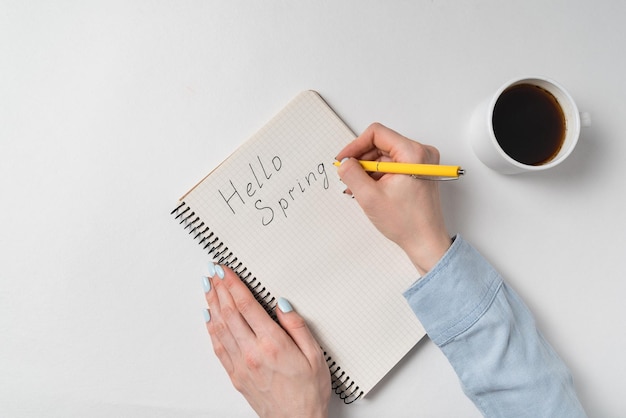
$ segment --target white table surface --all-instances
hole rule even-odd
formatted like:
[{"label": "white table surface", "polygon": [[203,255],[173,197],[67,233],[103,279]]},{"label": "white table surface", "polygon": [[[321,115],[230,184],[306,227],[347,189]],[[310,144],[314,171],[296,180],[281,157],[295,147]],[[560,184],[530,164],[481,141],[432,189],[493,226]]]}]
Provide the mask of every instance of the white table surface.
[{"label": "white table surface", "polygon": [[[570,367],[582,401],[591,417],[622,417],[626,415],[625,247],[626,205],[624,172],[626,116],[625,1],[362,1],[128,1],[124,0],[33,2],[0,0],[0,417],[253,417],[253,412],[233,388],[214,355],[202,319],[203,297],[200,276],[206,272],[207,258],[168,215],[177,198],[261,126],[302,89],[316,89],[357,133],[377,120],[410,137],[436,145],[442,151],[442,163],[461,164],[468,172],[463,180],[441,185],[450,233],[460,233],[489,258],[533,310],[540,328]],[[477,104],[506,81],[523,75],[543,75],[561,82],[593,120],[570,159],[550,172],[510,177],[494,173],[477,161],[467,142],[468,117]],[[430,340],[423,340],[369,397],[347,407],[332,399],[332,417],[475,417],[481,415],[464,396],[449,364]]]}]

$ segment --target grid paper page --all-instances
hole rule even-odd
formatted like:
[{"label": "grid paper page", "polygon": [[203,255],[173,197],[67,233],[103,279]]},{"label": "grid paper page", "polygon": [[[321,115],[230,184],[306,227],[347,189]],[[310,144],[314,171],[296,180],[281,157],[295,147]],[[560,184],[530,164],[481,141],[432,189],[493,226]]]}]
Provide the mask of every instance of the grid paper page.
[{"label": "grid paper page", "polygon": [[323,348],[365,394],[424,336],[425,332],[401,294],[419,275],[404,253],[375,229],[362,212],[356,201],[343,193],[345,186],[340,181],[332,164],[336,153],[355,136],[315,92],[307,91],[301,94],[182,199],[275,297],[285,296],[305,319]]}]

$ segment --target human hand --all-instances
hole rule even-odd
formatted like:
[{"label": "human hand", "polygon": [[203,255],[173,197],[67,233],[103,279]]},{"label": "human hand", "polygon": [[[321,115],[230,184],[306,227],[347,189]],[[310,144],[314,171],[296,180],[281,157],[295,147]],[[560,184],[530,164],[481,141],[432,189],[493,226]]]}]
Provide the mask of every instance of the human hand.
[{"label": "human hand", "polygon": [[352,194],[376,228],[388,238],[398,244],[407,254],[422,276],[431,269],[439,260],[451,245],[451,240],[447,232],[441,206],[437,181],[416,179],[410,176],[397,174],[366,173],[358,163],[357,159],[375,161],[392,161],[410,163],[439,164],[439,152],[436,148],[413,141],[378,123],[373,123],[361,135],[339,152],[336,159],[342,162],[338,169],[338,174],[348,188],[347,192]]},{"label": "human hand", "polygon": [[301,316],[294,311],[286,299],[279,299],[277,314],[280,326],[272,319],[254,297],[247,287],[231,269],[210,263],[210,277],[202,278],[209,310],[205,311],[206,324],[216,354],[234,386],[245,398],[260,417],[326,417],[331,390],[330,373],[321,349]]}]

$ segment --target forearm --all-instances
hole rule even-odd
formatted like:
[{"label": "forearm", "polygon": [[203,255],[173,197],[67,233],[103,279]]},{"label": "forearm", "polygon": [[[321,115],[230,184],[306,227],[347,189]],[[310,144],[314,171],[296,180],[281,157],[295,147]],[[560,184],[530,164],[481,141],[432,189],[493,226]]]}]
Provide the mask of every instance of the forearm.
[{"label": "forearm", "polygon": [[516,294],[503,282],[501,277],[480,254],[461,238],[457,237],[451,248],[434,268],[405,292],[405,297],[424,326],[432,341],[439,346],[448,359],[458,375],[465,392],[485,416],[579,417],[585,415],[576,395],[569,372],[561,360],[537,330],[531,314]]}]

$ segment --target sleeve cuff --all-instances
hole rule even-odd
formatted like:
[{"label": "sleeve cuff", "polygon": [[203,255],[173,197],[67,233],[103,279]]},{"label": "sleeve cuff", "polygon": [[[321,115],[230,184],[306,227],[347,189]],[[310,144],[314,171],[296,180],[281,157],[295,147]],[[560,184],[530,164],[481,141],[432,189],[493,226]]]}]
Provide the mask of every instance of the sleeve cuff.
[{"label": "sleeve cuff", "polygon": [[403,295],[406,299],[433,342],[441,347],[471,327],[488,309],[502,285],[502,279],[495,269],[467,242],[458,234],[452,245],[435,267],[406,290]]}]

